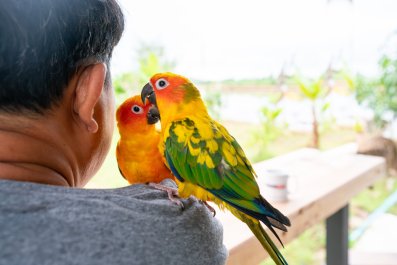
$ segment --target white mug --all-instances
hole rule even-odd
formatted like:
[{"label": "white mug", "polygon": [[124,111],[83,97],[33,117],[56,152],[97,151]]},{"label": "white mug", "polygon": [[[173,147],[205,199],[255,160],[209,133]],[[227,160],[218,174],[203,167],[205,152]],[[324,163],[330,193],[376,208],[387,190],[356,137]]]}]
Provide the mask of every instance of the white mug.
[{"label": "white mug", "polygon": [[275,202],[280,202],[287,201],[288,199],[288,195],[289,193],[287,185],[289,176],[286,172],[279,170],[272,169],[270,170],[266,170],[266,172],[264,176],[264,184],[265,184],[263,192],[264,197],[269,200]]}]

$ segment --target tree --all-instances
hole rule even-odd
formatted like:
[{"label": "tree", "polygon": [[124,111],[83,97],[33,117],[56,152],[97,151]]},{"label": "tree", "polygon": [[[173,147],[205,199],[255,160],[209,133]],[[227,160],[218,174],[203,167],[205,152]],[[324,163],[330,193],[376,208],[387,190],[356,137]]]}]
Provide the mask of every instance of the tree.
[{"label": "tree", "polygon": [[[322,78],[318,78],[317,80],[312,80],[304,81],[300,78],[296,79],[299,88],[304,97],[311,101],[312,121],[312,147],[319,148],[320,144],[319,126],[318,111],[317,112],[319,101],[320,99],[326,97],[330,92],[332,88],[324,85],[324,82]],[[323,112],[329,108],[329,103],[325,103],[319,108]]]},{"label": "tree", "polygon": [[[358,75],[356,83],[356,98],[359,103],[372,109],[374,113],[374,119],[375,123],[379,128],[383,128],[387,122],[395,118],[397,113],[397,58],[393,56],[383,55],[378,62],[381,73],[380,77],[375,79],[369,79],[362,76]],[[389,114],[389,119],[385,116]]]}]

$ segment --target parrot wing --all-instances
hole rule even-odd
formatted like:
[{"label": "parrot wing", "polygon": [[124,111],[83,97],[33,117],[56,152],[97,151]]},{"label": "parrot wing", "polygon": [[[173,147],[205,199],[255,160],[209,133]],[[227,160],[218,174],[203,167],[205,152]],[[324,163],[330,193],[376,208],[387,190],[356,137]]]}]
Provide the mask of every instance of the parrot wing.
[{"label": "parrot wing", "polygon": [[269,204],[260,194],[259,188],[255,179],[256,175],[251,165],[237,141],[231,136],[223,126],[216,122],[211,120],[194,120],[188,118],[172,122],[166,131],[165,137],[165,158],[175,176],[182,182],[187,181],[203,188],[230,205],[246,214],[264,222],[275,233],[271,226],[273,226],[285,231],[288,229],[283,225],[290,225],[288,218],[283,215],[276,209]]}]

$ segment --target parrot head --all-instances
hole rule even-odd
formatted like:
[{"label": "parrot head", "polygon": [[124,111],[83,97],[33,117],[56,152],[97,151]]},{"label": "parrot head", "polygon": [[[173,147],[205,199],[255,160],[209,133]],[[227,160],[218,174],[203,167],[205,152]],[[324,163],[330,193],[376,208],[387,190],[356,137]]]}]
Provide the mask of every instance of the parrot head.
[{"label": "parrot head", "polygon": [[160,117],[157,109],[149,102],[146,104],[143,103],[139,95],[131,97],[124,101],[118,108],[116,114],[117,123],[119,128],[123,127],[134,128],[142,128],[147,127],[147,123],[148,125],[154,124],[158,121]]},{"label": "parrot head", "polygon": [[203,104],[199,90],[195,87],[191,81],[184,77],[173,73],[168,72],[166,73],[161,73],[155,74],[143,88],[141,94],[141,98],[143,102],[149,101],[152,104],[161,112],[162,120],[166,116],[172,119],[177,118],[179,112],[185,115],[190,112],[194,112],[203,110],[206,112],[205,108]]}]

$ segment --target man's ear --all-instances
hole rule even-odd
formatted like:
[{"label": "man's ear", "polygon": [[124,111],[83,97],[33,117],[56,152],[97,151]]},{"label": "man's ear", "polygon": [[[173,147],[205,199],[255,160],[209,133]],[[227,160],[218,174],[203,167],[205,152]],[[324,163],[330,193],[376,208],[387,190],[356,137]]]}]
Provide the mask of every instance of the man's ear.
[{"label": "man's ear", "polygon": [[73,107],[74,111],[77,115],[79,120],[85,125],[88,131],[92,133],[96,133],[98,129],[98,124],[94,117],[94,110],[97,103],[101,95],[103,89],[106,76],[107,66],[103,63],[97,63],[89,66],[83,69],[83,70],[80,74],[75,92],[75,98]]}]

